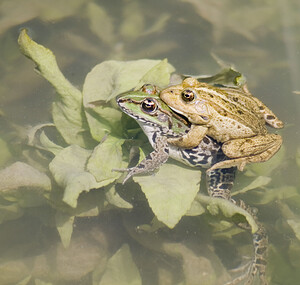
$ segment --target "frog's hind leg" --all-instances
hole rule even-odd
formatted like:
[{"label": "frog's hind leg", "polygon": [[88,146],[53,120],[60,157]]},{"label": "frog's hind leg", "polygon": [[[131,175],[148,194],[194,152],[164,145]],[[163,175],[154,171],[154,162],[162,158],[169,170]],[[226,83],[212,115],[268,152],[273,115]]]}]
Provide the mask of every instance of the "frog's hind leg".
[{"label": "frog's hind leg", "polygon": [[[250,214],[251,214],[258,226],[258,230],[253,235],[252,241],[253,239],[254,254],[252,260],[246,273],[242,276],[237,278],[245,280],[245,285],[251,285],[253,281],[255,276],[258,274],[261,282],[259,283],[262,285],[267,285],[268,283],[266,277],[267,254],[268,240],[267,232],[262,223],[259,222],[257,216],[257,210],[247,205],[241,200],[239,200],[238,204],[241,208],[245,210]],[[243,223],[237,225],[246,230],[251,230],[250,225]]]},{"label": "frog's hind leg", "polygon": [[236,139],[228,141],[223,144],[222,149],[225,155],[231,159],[219,162],[212,166],[209,170],[220,168],[227,168],[235,166],[241,171],[242,171],[247,163],[263,162],[269,160],[280,148],[282,144],[282,139],[280,135],[276,134],[268,134],[266,135],[261,135],[250,138]]},{"label": "frog's hind leg", "polygon": [[231,191],[234,183],[235,177],[236,167],[233,167],[229,168],[225,168],[221,169],[221,168],[206,172],[206,177],[207,189],[208,193],[211,197],[222,198],[227,200],[231,200],[233,201],[231,198]]},{"label": "frog's hind leg", "polygon": [[[256,209],[252,208],[248,206],[241,200],[238,202],[231,198],[231,191],[234,182],[236,169],[235,167],[228,168],[209,170],[206,172],[208,193],[212,197],[222,198],[228,200],[237,205],[251,214],[258,226],[257,232],[252,235],[252,238],[254,250],[254,255],[251,262],[242,267],[237,269],[236,271],[244,271],[245,267],[247,271],[224,285],[233,285],[240,284],[243,280],[246,285],[252,284],[254,278],[258,273],[262,285],[267,285],[268,283],[265,276],[266,268],[267,249],[268,243],[268,239],[266,231],[264,227],[258,220],[257,216]],[[251,227],[246,223],[239,223],[238,226],[250,232],[251,232]]]}]

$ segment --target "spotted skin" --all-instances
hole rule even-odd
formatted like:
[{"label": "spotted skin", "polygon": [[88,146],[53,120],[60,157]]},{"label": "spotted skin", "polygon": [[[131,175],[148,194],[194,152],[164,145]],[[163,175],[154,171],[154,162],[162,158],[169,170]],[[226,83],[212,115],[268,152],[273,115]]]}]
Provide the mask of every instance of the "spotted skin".
[{"label": "spotted skin", "polygon": [[[235,204],[238,203],[230,197],[235,177],[236,167],[212,169],[211,167],[220,162],[228,160],[222,149],[222,144],[207,136],[205,136],[199,145],[193,148],[182,148],[169,143],[170,138],[177,138],[189,131],[189,126],[186,125],[177,118],[173,117],[170,111],[156,95],[157,91],[153,92],[147,92],[147,87],[142,87],[142,92],[135,97],[136,92],[128,93],[117,98],[117,102],[123,112],[134,118],[139,124],[148,138],[150,143],[154,149],[149,155],[136,166],[131,168],[117,170],[129,172],[123,182],[124,183],[132,176],[152,172],[160,167],[170,157],[192,167],[210,168],[206,173],[207,188],[209,196],[229,200]],[[268,284],[265,277],[266,261],[266,252],[268,241],[267,235],[265,229],[262,224],[258,222],[256,215],[252,209],[243,202],[239,200],[239,206],[249,212],[255,219],[259,227],[258,231],[253,235],[254,255],[246,273],[225,284],[228,285],[234,285],[244,281],[248,284],[252,284],[254,276],[258,273],[261,280],[261,284],[266,285]],[[158,105],[156,111],[150,114],[145,114],[130,107],[133,105],[142,106],[144,98],[151,98],[147,96],[151,96],[154,102],[147,101],[147,105],[151,106]],[[238,224],[241,228],[252,231],[248,224]]]}]

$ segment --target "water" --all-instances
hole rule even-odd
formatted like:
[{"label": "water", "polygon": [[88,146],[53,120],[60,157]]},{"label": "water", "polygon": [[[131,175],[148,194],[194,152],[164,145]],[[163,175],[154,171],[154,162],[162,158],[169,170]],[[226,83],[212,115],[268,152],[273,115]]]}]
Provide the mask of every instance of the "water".
[{"label": "water", "polygon": [[[85,0],[69,1],[27,1],[16,0],[0,2],[0,74],[0,108],[5,115],[0,119],[1,169],[21,159],[49,175],[48,164],[51,158],[37,155],[32,160],[32,149],[18,143],[24,138],[25,128],[51,121],[50,107],[55,95],[53,88],[42,78],[33,71],[34,65],[19,52],[17,40],[20,29],[26,27],[34,40],[52,50],[65,76],[81,90],[86,75],[95,65],[105,60],[134,60],[143,58],[158,59],[167,58],[179,73],[198,74],[214,74],[220,70],[214,56],[232,64],[246,76],[251,92],[269,106],[285,124],[285,129],[278,131],[284,139],[283,149],[270,162],[248,168],[237,176],[234,190],[238,191],[260,176],[271,178],[270,183],[237,196],[258,209],[259,219],[266,227],[269,237],[269,265],[267,274],[270,284],[296,284],[299,279],[300,236],[299,225],[300,206],[299,153],[299,121],[300,95],[293,92],[300,91],[299,11],[300,7],[299,1],[248,1],[244,3],[232,0],[222,1],[201,0],[171,1],[89,1]],[[103,272],[107,272],[107,264],[116,252],[126,257],[127,263],[114,263],[113,268],[121,268],[127,264],[125,272],[118,272],[119,276],[129,272],[133,281],[140,274],[144,284],[222,284],[226,278],[226,269],[236,268],[242,262],[242,257],[251,255],[251,235],[233,227],[222,233],[220,227],[225,226],[223,217],[213,217],[208,214],[184,218],[175,229],[146,234],[136,230],[136,226],[150,222],[152,218],[151,212],[138,186],[132,183],[125,188],[134,199],[135,207],[133,211],[117,210],[101,212],[101,206],[89,207],[90,215],[83,211],[86,217],[81,217],[77,211],[70,246],[64,250],[56,226],[72,227],[72,209],[58,203],[54,205],[49,202],[61,200],[61,192],[41,194],[38,186],[26,196],[18,192],[8,193],[1,189],[0,262],[0,284],[15,284],[23,279],[24,284],[98,284],[115,284],[107,282],[99,283]],[[102,198],[96,191],[82,195],[83,203]],[[124,195],[124,189],[117,185],[120,196]],[[65,216],[56,214],[63,208]],[[134,271],[135,263],[141,273]],[[133,261],[128,260],[128,254],[133,256]],[[52,179],[52,187],[58,189]]]}]

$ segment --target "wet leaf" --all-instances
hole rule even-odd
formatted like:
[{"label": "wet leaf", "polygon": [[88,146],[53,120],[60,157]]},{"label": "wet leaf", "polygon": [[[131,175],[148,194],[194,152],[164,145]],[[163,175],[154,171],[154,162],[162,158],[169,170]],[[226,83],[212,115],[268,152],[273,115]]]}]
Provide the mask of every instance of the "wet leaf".
[{"label": "wet leaf", "polygon": [[57,183],[64,189],[63,201],[69,205],[74,208],[77,206],[77,201],[79,196],[83,191],[87,192],[92,189],[101,187],[102,185],[96,181],[95,177],[85,169],[86,164],[88,159],[91,155],[91,151],[82,148],[76,145],[71,145],[58,153],[48,166],[50,170]]},{"label": "wet leaf", "polygon": [[106,193],[106,198],[108,202],[112,205],[116,206],[118,208],[130,209],[134,207],[129,203],[120,197],[120,195],[116,192],[115,187],[116,186],[113,186],[109,188],[109,189]]},{"label": "wet leaf", "polygon": [[10,152],[7,144],[4,140],[0,138],[0,167],[6,163],[11,157],[11,152]]},{"label": "wet leaf", "polygon": [[143,9],[140,6],[140,5],[139,1],[127,1],[126,4],[123,9],[123,17],[120,29],[120,34],[124,40],[128,41],[136,38],[143,32],[145,23],[145,17],[143,13]]},{"label": "wet leaf", "polygon": [[[167,85],[169,81],[169,74],[174,70],[172,66],[166,62],[163,63],[159,60],[153,60],[141,59],[143,60],[129,61],[126,62],[110,60],[95,66],[87,76],[83,88],[83,100],[87,118],[92,136],[95,140],[100,141],[108,133],[112,133],[113,132],[120,135],[121,131],[121,125],[120,123],[122,112],[117,108],[116,103],[113,99],[119,94],[134,88],[141,83],[144,76],[150,77],[159,80],[158,82],[149,82],[158,85],[163,83]],[[92,102],[100,102],[102,103],[93,105]],[[156,77],[153,76],[154,71],[158,73]],[[148,74],[156,65],[158,67]]]},{"label": "wet leaf", "polygon": [[163,31],[168,21],[171,17],[171,14],[167,13],[163,13],[155,18],[155,22],[146,30],[143,32],[143,36],[148,35],[154,33]]},{"label": "wet leaf", "polygon": [[52,123],[48,123],[46,124],[39,124],[33,127],[28,131],[27,136],[28,139],[27,144],[36,148],[43,150],[48,151],[56,155],[59,151],[63,149],[63,147],[55,143],[49,139],[44,130],[44,128],[52,127],[56,126]]},{"label": "wet leaf", "polygon": [[98,36],[100,40],[108,44],[112,44],[113,43],[115,39],[114,32],[113,20],[112,19],[103,8],[96,4],[97,3],[90,2],[87,6],[86,11],[89,22],[90,28],[94,34]]},{"label": "wet leaf", "polygon": [[114,284],[123,285],[141,285],[142,281],[138,269],[133,260],[130,252],[129,245],[125,244],[108,260],[107,266],[99,285],[116,285]]},{"label": "wet leaf", "polygon": [[295,198],[298,196],[299,196],[297,188],[292,186],[283,186],[283,187],[267,189],[259,194],[256,194],[260,197],[259,198],[256,202],[256,204],[266,204],[272,202],[272,201],[281,200],[293,198]]},{"label": "wet leaf", "polygon": [[46,282],[39,279],[35,279],[35,285],[52,285],[54,284],[50,282]]},{"label": "wet leaf", "polygon": [[149,205],[159,221],[161,221],[169,227],[172,228],[178,223],[182,216],[184,216],[191,207],[193,201],[199,189],[199,185],[201,178],[201,172],[198,170],[194,170],[183,168],[183,167],[171,164],[164,164],[154,176],[140,176],[133,177],[134,181],[139,183],[148,201]]},{"label": "wet leaf", "polygon": [[262,187],[270,183],[271,179],[270,177],[263,176],[259,176],[250,183],[250,184],[243,188],[232,193],[232,196],[244,193],[248,192],[247,191]]},{"label": "wet leaf", "polygon": [[300,223],[299,219],[287,219],[287,222],[290,226],[294,232],[298,240],[300,240]]},{"label": "wet leaf", "polygon": [[74,216],[70,216],[69,214],[65,214],[61,212],[58,211],[56,214],[55,219],[56,223],[56,227],[59,233],[63,245],[66,249],[68,247],[70,243],[73,230]]},{"label": "wet leaf", "polygon": [[300,169],[300,146],[297,151],[296,157],[296,161],[299,169]]},{"label": "wet leaf", "polygon": [[23,210],[18,207],[35,207],[46,203],[44,196],[45,193],[50,191],[51,187],[51,182],[49,177],[45,174],[41,172],[29,165],[21,162],[17,162],[0,171],[0,196],[13,204],[7,205],[7,204],[0,206],[0,211],[2,214],[2,221],[5,219],[13,219],[20,216]]},{"label": "wet leaf", "polygon": [[147,83],[155,85],[162,87],[164,87],[169,83],[170,79],[170,74],[176,70],[168,63],[167,59],[164,59],[159,63],[152,68],[142,77],[140,81],[137,85],[137,87],[141,87],[143,85]]},{"label": "wet leaf", "polygon": [[290,260],[294,268],[300,269],[300,261],[299,257],[300,253],[300,245],[299,238],[298,236],[298,240],[292,240],[289,246],[288,252]]},{"label": "wet leaf", "polygon": [[94,149],[89,159],[86,167],[89,172],[94,176],[98,183],[98,185],[105,186],[111,183],[121,176],[122,174],[116,171],[112,171],[113,169],[120,168],[125,168],[126,164],[122,159],[122,147],[121,147],[124,142],[124,140],[112,136],[108,136],[107,138]]},{"label": "wet leaf", "polygon": [[17,189],[22,188],[33,188],[40,189],[43,191],[49,191],[51,188],[51,182],[48,176],[34,168],[29,165],[22,162],[17,162],[0,171],[0,182],[1,180],[0,189],[0,194],[4,194]]},{"label": "wet leaf", "polygon": [[258,227],[255,221],[252,216],[247,211],[227,200],[220,198],[215,198],[207,196],[200,194],[198,194],[195,200],[200,202],[201,204],[206,206],[211,215],[217,215],[221,212],[225,217],[230,218],[234,216],[235,215],[240,215],[244,216],[248,223],[251,227],[252,231],[252,233],[255,233],[258,229]]},{"label": "wet leaf", "polygon": [[6,221],[13,220],[20,218],[24,213],[24,209],[20,207],[17,203],[13,203],[9,205],[0,205],[0,224],[1,224]]},{"label": "wet leaf", "polygon": [[52,106],[52,114],[55,125],[58,130],[64,138],[68,144],[77,144],[81,146],[86,146],[86,140],[87,134],[83,133],[88,131],[86,124],[86,119],[83,111],[82,102],[82,93],[68,81],[61,72],[57,64],[54,54],[48,49],[34,42],[27,34],[26,30],[22,30],[19,36],[18,42],[22,53],[36,63],[38,72],[47,80],[52,84],[60,98],[54,102]]},{"label": "wet leaf", "polygon": [[32,278],[31,275],[27,277],[22,280],[15,285],[27,285],[31,279]]}]

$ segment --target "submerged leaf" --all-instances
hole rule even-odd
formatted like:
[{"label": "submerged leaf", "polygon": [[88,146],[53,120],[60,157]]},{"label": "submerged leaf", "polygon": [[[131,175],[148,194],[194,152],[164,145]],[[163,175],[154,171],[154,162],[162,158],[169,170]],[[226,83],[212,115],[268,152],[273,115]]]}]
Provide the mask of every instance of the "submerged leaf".
[{"label": "submerged leaf", "polygon": [[298,240],[300,240],[300,223],[299,219],[287,219],[287,222],[293,230]]},{"label": "submerged leaf", "polygon": [[93,2],[91,2],[87,4],[87,15],[89,22],[90,28],[93,33],[98,36],[100,40],[108,44],[112,44],[114,42],[115,38],[113,31],[114,31],[113,23],[112,19],[102,7]]},{"label": "submerged leaf", "polygon": [[17,285],[27,285],[31,279],[33,277],[30,275],[28,276],[16,284]]},{"label": "submerged leaf", "polygon": [[111,183],[121,176],[122,174],[112,170],[118,168],[124,168],[126,165],[122,158],[122,145],[124,140],[112,136],[108,136],[107,138],[94,149],[89,159],[86,167],[89,172],[94,175],[99,185],[105,186]]},{"label": "submerged leaf", "polygon": [[251,214],[250,214],[245,210],[229,201],[224,199],[220,198],[209,197],[201,194],[198,194],[195,200],[199,201],[202,205],[206,205],[206,206],[208,210],[212,215],[216,215],[220,213],[221,212],[225,217],[230,218],[237,214],[240,215],[244,216],[248,223],[251,227],[252,231],[252,233],[255,233],[258,229],[258,227],[254,219]]},{"label": "submerged leaf", "polygon": [[87,192],[92,189],[101,187],[102,185],[96,181],[95,177],[92,174],[85,170],[86,163],[91,154],[91,151],[82,148],[76,145],[71,145],[58,153],[49,165],[49,168],[56,181],[64,190],[63,201],[72,207],[76,208],[78,198],[80,194],[85,191]]},{"label": "submerged leaf", "polygon": [[11,157],[12,156],[7,144],[4,140],[0,138],[0,167],[6,163]]},{"label": "submerged leaf", "polygon": [[109,260],[106,269],[99,285],[116,285],[114,284],[123,285],[141,285],[142,283],[141,277],[139,273],[138,269],[133,260],[131,255],[129,246],[125,243]]},{"label": "submerged leaf", "polygon": [[115,186],[113,186],[109,188],[109,189],[106,193],[106,198],[108,202],[112,205],[116,206],[118,208],[130,209],[134,207],[129,203],[120,197],[120,196],[116,191]]},{"label": "submerged leaf", "polygon": [[254,180],[247,186],[240,190],[238,190],[233,193],[232,192],[232,196],[244,193],[248,192],[247,191],[262,187],[263,186],[268,185],[266,184],[270,183],[271,179],[270,177],[263,176],[259,176]]},{"label": "submerged leaf", "polygon": [[68,144],[77,144],[81,146],[86,146],[86,140],[87,134],[83,134],[83,132],[88,131],[82,105],[82,93],[68,81],[61,72],[57,64],[54,54],[48,49],[34,42],[27,34],[25,29],[20,32],[18,41],[22,53],[36,63],[37,69],[42,76],[51,83],[56,90],[60,98],[53,103],[52,110],[53,119],[56,127]]},{"label": "submerged leaf", "polygon": [[139,183],[147,199],[152,210],[158,219],[169,227],[172,228],[178,223],[182,216],[184,216],[191,207],[193,201],[199,189],[199,185],[201,178],[201,172],[198,170],[193,170],[170,164],[163,164],[154,176],[149,176],[133,177],[134,181]]},{"label": "submerged leaf", "polygon": [[35,285],[52,285],[54,284],[50,282],[46,282],[39,279],[35,279]]},{"label": "submerged leaf", "polygon": [[44,191],[49,191],[51,188],[51,182],[49,178],[46,174],[42,173],[29,165],[22,162],[17,162],[0,171],[0,195],[9,195],[19,189],[21,191],[26,188],[31,189],[39,189],[40,193]]},{"label": "submerged leaf", "polygon": [[63,147],[59,145],[58,145],[49,139],[44,130],[44,128],[50,127],[54,127],[56,126],[52,123],[49,123],[45,124],[39,124],[29,130],[27,134],[28,140],[27,144],[36,148],[51,152],[55,155],[61,150],[63,149]]},{"label": "submerged leaf", "polygon": [[68,247],[70,243],[73,230],[73,228],[74,216],[70,216],[69,214],[65,214],[61,212],[58,211],[56,214],[55,219],[56,223],[56,227],[59,233],[63,245],[66,249]]}]

